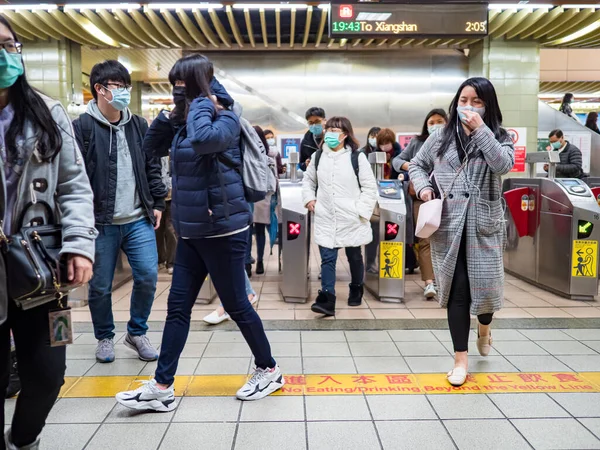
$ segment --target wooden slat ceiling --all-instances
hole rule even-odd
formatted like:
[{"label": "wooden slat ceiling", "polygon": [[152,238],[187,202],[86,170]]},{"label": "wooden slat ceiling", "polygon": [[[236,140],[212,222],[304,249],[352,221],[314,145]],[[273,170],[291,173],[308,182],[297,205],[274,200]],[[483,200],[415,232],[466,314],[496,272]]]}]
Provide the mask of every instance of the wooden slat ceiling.
[{"label": "wooden slat ceiling", "polygon": [[552,97],[561,98],[567,92],[573,93],[577,97],[600,97],[600,82],[580,81],[573,81],[569,82],[541,82],[539,94],[548,98]]},{"label": "wooden slat ceiling", "polygon": [[[11,22],[23,41],[55,39],[64,36],[87,47],[103,49],[165,49],[170,48],[209,51],[266,49],[271,50],[308,49],[330,50],[335,49],[381,49],[414,47],[429,48],[465,48],[479,40],[462,38],[334,39],[328,39],[327,9],[315,4],[282,5],[280,9],[260,9],[249,5],[241,9],[215,4],[211,7],[197,3],[194,8],[176,9],[169,7],[162,9],[134,4],[129,9],[115,2],[115,10],[101,4],[102,8],[74,9],[53,6],[47,10],[38,8],[12,10],[4,9],[0,10]],[[596,8],[538,7],[533,4],[525,9],[510,8],[489,10],[489,30],[491,39],[523,40],[528,39],[539,40],[544,47],[559,48],[591,48],[600,46],[600,6]]]}]

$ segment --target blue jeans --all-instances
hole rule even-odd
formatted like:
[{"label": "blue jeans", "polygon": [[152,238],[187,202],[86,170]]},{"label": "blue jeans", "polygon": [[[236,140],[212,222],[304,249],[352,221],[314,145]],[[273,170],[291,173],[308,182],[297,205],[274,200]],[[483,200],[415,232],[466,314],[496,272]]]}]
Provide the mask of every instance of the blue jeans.
[{"label": "blue jeans", "polygon": [[185,345],[189,332],[192,309],[207,274],[211,277],[213,283],[226,311],[239,327],[255,358],[256,367],[270,368],[276,365],[271,353],[271,349],[260,318],[248,300],[246,293],[244,268],[247,245],[247,232],[242,232],[231,236],[203,239],[179,239],[174,267],[173,280],[168,300],[168,311],[155,378],[158,383],[169,385],[173,383],[179,359]]},{"label": "blue jeans", "polygon": [[[335,295],[336,265],[339,249],[330,249],[319,246],[321,258],[321,280],[322,290]],[[364,280],[364,265],[362,256],[361,247],[346,247],[345,250],[348,260],[350,268],[352,284],[358,285],[362,285]]]},{"label": "blue jeans", "polygon": [[118,257],[121,249],[126,255],[131,267],[134,281],[133,290],[131,295],[130,318],[127,327],[128,333],[134,336],[145,335],[148,329],[147,321],[150,314],[155,294],[158,275],[158,259],[156,247],[155,232],[152,225],[148,219],[144,219],[124,225],[97,226],[99,235],[96,241],[94,275],[89,284],[89,303],[96,339],[100,340],[114,337],[114,322],[112,310],[112,285]]}]

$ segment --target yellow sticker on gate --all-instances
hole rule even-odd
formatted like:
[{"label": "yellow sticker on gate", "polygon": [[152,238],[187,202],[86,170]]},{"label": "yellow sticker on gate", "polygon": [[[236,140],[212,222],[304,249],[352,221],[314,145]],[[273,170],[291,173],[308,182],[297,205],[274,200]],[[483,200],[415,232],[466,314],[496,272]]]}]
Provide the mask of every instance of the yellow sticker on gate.
[{"label": "yellow sticker on gate", "polygon": [[595,278],[597,275],[598,253],[598,242],[590,240],[573,240],[572,267],[572,277],[586,277]]},{"label": "yellow sticker on gate", "polygon": [[388,241],[380,243],[380,278],[383,279],[387,278],[392,279],[403,279],[403,261],[404,257],[403,242]]}]

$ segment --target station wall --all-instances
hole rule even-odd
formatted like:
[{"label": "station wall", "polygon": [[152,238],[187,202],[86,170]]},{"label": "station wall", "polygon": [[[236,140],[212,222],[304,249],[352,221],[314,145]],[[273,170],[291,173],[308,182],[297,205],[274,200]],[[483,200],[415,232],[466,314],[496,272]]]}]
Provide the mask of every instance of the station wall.
[{"label": "station wall", "polygon": [[468,75],[468,58],[461,52],[453,50],[400,50],[375,52],[238,52],[212,53],[208,55],[214,63],[216,74],[237,101],[244,107],[244,115],[251,123],[270,128],[279,133],[302,133],[306,131],[305,111],[312,106],[319,106],[325,109],[328,117],[339,115],[347,116],[353,124],[357,137],[364,143],[369,128],[373,126],[389,127],[398,132],[419,132],[425,116],[433,108],[447,108],[458,87]]}]

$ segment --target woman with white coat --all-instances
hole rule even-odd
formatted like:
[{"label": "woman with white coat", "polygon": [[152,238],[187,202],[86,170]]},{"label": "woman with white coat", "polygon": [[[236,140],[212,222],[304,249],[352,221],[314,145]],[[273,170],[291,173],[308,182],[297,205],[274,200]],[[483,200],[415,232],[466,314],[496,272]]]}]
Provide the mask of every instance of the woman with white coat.
[{"label": "woman with white coat", "polygon": [[370,221],[377,199],[377,186],[371,167],[364,153],[358,151],[359,144],[354,136],[352,126],[349,120],[343,117],[335,117],[327,121],[322,149],[317,151],[304,175],[303,186],[303,201],[309,211],[314,212],[315,241],[320,248],[322,277],[321,282],[322,286],[315,303],[311,307],[312,311],[329,316],[335,316],[335,288],[337,255],[340,248],[345,248],[351,271],[350,295],[348,301],[349,306],[361,305],[363,292],[364,267],[361,246],[370,243],[373,239]]}]

